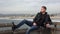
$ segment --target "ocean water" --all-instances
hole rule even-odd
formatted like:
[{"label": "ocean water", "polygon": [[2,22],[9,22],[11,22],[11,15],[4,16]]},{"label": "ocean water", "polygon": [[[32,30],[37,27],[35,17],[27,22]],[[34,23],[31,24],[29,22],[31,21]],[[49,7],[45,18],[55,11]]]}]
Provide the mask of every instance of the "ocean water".
[{"label": "ocean water", "polygon": [[[0,23],[10,23],[14,22],[16,25],[18,24],[23,20],[25,19],[0,19]],[[13,28],[9,27],[2,27],[1,26],[0,31],[5,30],[11,30]],[[20,29],[22,29],[31,28],[25,24],[24,25],[19,28]],[[60,19],[52,19],[53,22],[60,22]],[[33,19],[27,19],[25,20],[33,21]],[[60,27],[59,25],[58,27]]]}]

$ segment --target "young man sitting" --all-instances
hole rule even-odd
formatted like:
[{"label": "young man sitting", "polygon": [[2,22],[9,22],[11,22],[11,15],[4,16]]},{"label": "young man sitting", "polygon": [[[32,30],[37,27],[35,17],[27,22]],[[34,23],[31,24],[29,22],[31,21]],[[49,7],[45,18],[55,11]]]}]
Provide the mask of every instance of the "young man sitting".
[{"label": "young man sitting", "polygon": [[42,6],[41,9],[42,10],[38,13],[37,14],[33,20],[32,22],[27,20],[23,20],[17,25],[13,27],[13,31],[18,28],[22,26],[24,24],[26,24],[31,27],[31,28],[27,30],[26,34],[30,34],[30,32],[39,28],[41,27],[39,26],[44,27],[45,27],[49,28],[50,24],[52,24],[49,14],[47,14],[46,10],[48,9],[44,6]]}]

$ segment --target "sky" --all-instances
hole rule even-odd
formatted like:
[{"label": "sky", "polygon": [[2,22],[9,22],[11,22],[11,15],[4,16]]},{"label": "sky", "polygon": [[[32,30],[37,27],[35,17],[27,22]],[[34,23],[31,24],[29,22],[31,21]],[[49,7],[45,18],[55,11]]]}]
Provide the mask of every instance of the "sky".
[{"label": "sky", "polygon": [[46,6],[47,8],[47,12],[50,14],[56,13],[60,13],[60,0],[0,0],[0,14],[24,14],[22,13],[27,14],[35,14],[40,11],[41,6]]}]

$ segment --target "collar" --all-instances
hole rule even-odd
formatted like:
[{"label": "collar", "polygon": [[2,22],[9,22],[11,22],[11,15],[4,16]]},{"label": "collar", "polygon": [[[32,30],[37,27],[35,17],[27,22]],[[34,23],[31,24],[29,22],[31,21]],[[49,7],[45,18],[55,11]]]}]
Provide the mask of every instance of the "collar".
[{"label": "collar", "polygon": [[[47,13],[46,11],[44,15],[48,14]],[[42,12],[39,13],[42,14]]]}]

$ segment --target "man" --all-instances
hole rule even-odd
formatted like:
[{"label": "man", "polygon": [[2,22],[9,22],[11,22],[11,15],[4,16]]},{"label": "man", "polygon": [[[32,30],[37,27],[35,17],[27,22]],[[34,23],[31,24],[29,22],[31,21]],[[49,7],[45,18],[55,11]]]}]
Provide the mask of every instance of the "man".
[{"label": "man", "polygon": [[52,24],[50,17],[47,13],[46,10],[48,9],[44,6],[42,6],[41,9],[41,11],[37,14],[33,20],[33,22],[26,20],[21,21],[19,24],[13,27],[13,31],[17,28],[21,27],[23,24],[26,24],[31,27],[31,28],[27,30],[26,34],[30,34],[30,32],[39,28],[40,26],[49,28],[50,24]]}]

